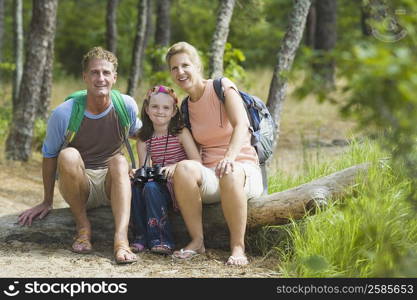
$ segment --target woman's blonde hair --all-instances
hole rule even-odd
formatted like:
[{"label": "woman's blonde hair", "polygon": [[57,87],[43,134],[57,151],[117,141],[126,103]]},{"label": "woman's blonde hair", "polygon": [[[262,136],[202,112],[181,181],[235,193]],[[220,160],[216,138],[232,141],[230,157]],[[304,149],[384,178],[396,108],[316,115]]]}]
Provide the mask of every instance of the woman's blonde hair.
[{"label": "woman's blonde hair", "polygon": [[170,60],[173,56],[177,54],[184,53],[188,55],[192,63],[195,64],[200,73],[203,74],[203,66],[202,61],[198,52],[196,48],[190,44],[186,42],[180,42],[173,44],[168,50],[165,59],[168,66],[170,69]]}]

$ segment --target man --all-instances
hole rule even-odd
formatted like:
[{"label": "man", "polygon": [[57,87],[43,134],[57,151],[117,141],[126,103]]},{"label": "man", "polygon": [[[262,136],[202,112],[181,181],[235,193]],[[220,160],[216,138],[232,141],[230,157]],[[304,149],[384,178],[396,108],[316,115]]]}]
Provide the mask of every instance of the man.
[{"label": "man", "polygon": [[[92,252],[91,237],[91,225],[87,215],[87,209],[110,204],[112,209],[115,224],[114,243],[114,255],[117,263],[131,263],[137,260],[136,255],[131,252],[128,242],[127,235],[130,212],[131,191],[128,162],[121,152],[123,144],[123,136],[110,95],[111,89],[117,78],[117,59],[114,54],[99,47],[94,47],[84,57],[82,62],[83,74],[83,79],[87,87],[86,105],[83,120],[80,128],[71,142],[62,150],[74,100],[73,98],[56,107],[48,121],[47,134],[42,148],[43,156],[42,168],[44,189],[44,201],[30,209],[23,212],[19,217],[19,224],[24,225],[31,225],[33,220],[44,218],[52,208],[56,172],[58,176],[58,186],[63,197],[68,204],[75,220],[77,232],[72,245],[72,251],[79,253],[88,253]],[[129,132],[130,137],[140,128],[141,122],[137,118],[138,108],[133,98],[126,95],[122,95],[132,122]]]}]

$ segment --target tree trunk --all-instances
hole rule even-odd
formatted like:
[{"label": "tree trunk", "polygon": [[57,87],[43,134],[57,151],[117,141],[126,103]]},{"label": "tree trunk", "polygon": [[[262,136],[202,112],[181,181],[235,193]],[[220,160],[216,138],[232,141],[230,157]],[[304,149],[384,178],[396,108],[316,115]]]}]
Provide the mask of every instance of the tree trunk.
[{"label": "tree trunk", "polygon": [[267,106],[271,114],[277,125],[277,130],[275,136],[275,141],[273,147],[275,150],[277,145],[279,136],[280,124],[280,117],[283,103],[285,99],[288,84],[287,79],[287,74],[290,70],[302,37],[305,26],[307,16],[310,8],[311,0],[295,0],[293,10],[290,16],[289,26],[285,35],[282,41],[280,49],[277,56],[277,63],[274,69],[273,77],[272,78],[267,102]]},{"label": "tree trunk", "polygon": [[53,71],[54,49],[54,40],[52,39],[48,46],[47,53],[43,75],[42,84],[40,95],[38,108],[36,116],[38,118],[40,118],[46,121],[49,118],[48,113],[51,102],[52,83]]},{"label": "tree trunk", "polygon": [[312,3],[310,7],[306,22],[305,35],[305,44],[312,49],[314,48],[315,43],[316,21],[317,17],[316,15],[315,0],[312,0]]},{"label": "tree trunk", "polygon": [[361,26],[362,32],[364,36],[370,36],[372,33],[372,29],[369,23],[370,16],[369,12],[365,7],[363,4],[361,7]]},{"label": "tree trunk", "polygon": [[23,59],[24,61],[23,54],[24,54],[23,49],[24,45],[23,28],[22,5],[22,0],[14,0],[13,5],[14,3],[14,18],[13,22],[14,38],[14,51],[15,67],[13,85],[13,110],[15,110],[17,103],[18,95],[23,72]]},{"label": "tree trunk", "polygon": [[334,73],[335,71],[335,64],[333,59],[328,57],[328,54],[335,48],[337,37],[337,0],[321,0],[315,2],[316,16],[315,45],[314,48],[318,55],[320,62],[313,64],[314,75],[317,79],[319,83],[324,89],[329,90],[333,89],[335,85]]},{"label": "tree trunk", "polygon": [[[361,164],[343,170],[291,189],[255,199],[248,200],[248,232],[252,233],[264,225],[279,225],[288,223],[290,219],[299,219],[313,212],[315,207],[319,206],[323,208],[331,199],[341,196],[348,188],[354,184],[358,174],[367,170],[368,164]],[[31,227],[22,227],[16,224],[17,215],[11,215],[0,218],[0,241],[15,240],[45,243],[50,242],[59,243],[66,239],[65,243],[70,243],[76,227],[69,209],[54,209],[47,218],[41,221],[35,221]],[[203,206],[203,221],[206,246],[210,248],[227,248],[229,243],[229,233],[223,215],[220,203]],[[107,241],[114,231],[111,209],[105,207],[88,211],[89,217],[92,224],[94,242]],[[189,240],[188,233],[180,214],[171,212],[169,216],[177,246],[185,245]]]},{"label": "tree trunk", "polygon": [[13,114],[13,118],[9,134],[6,143],[6,158],[13,160],[27,161],[31,153],[31,146],[34,124],[42,86],[48,53],[48,48],[55,36],[57,3],[57,0],[37,0],[33,2],[32,18],[25,65],[19,95]]},{"label": "tree trunk", "polygon": [[[171,33],[171,25],[170,14],[171,0],[158,0],[157,3],[156,27],[155,36],[155,48],[157,49],[161,47],[166,47],[170,45]],[[166,68],[165,62],[157,57],[153,62],[153,71],[158,72],[165,70]]]},{"label": "tree trunk", "polygon": [[4,28],[5,24],[4,20],[5,14],[5,2],[4,0],[0,0],[0,62],[4,61],[3,60],[4,36]]},{"label": "tree trunk", "polygon": [[137,85],[140,78],[143,66],[142,65],[144,57],[144,53],[146,48],[146,42],[147,40],[146,35],[146,31],[148,20],[148,14],[149,0],[139,0],[137,30],[133,49],[131,66],[130,75],[128,81],[128,85],[127,94],[134,96]]},{"label": "tree trunk", "polygon": [[106,45],[107,49],[115,54],[116,54],[117,50],[117,21],[116,23],[117,15],[117,8],[119,0],[108,0],[107,2],[106,23]]},{"label": "tree trunk", "polygon": [[210,51],[210,55],[209,70],[210,78],[217,78],[223,75],[223,61],[225,45],[228,37],[230,22],[231,21],[235,3],[235,0],[220,0],[220,6],[217,17],[216,28],[212,40]]}]

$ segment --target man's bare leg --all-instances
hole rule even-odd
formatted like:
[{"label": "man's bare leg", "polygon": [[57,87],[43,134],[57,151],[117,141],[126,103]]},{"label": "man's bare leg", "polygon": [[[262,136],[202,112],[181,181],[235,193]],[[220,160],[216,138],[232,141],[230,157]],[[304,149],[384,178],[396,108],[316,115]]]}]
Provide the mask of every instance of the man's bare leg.
[{"label": "man's bare leg", "polygon": [[111,201],[111,205],[114,218],[115,227],[114,240],[115,258],[117,263],[127,263],[136,261],[136,255],[130,251],[128,239],[128,228],[130,216],[131,198],[131,186],[128,173],[129,167],[127,160],[122,154],[115,155],[109,162],[105,183],[106,193]]},{"label": "man's bare leg", "polygon": [[81,253],[87,253],[92,250],[90,241],[91,237],[91,226],[87,216],[86,205],[89,194],[89,182],[85,172],[85,166],[80,154],[75,148],[69,147],[61,151],[58,157],[58,161],[57,168],[59,176],[59,188],[64,199],[69,205],[76,224],[77,238],[73,245],[73,251]]}]

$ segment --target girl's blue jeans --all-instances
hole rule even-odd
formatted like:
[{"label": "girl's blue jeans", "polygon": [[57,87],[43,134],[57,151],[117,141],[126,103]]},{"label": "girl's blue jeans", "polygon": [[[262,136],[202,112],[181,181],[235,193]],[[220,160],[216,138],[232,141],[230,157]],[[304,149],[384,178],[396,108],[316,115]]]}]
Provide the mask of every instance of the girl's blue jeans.
[{"label": "girl's blue jeans", "polygon": [[174,249],[174,244],[170,224],[168,218],[168,209],[171,202],[171,197],[168,189],[165,183],[151,181],[141,185],[132,185],[132,195],[131,208],[135,233],[135,239],[134,243],[139,243],[150,249],[155,246],[164,245]]}]

